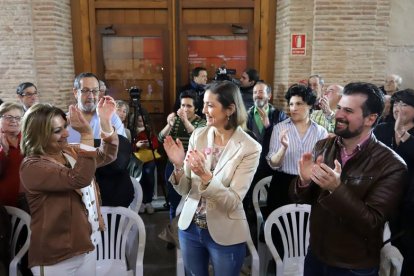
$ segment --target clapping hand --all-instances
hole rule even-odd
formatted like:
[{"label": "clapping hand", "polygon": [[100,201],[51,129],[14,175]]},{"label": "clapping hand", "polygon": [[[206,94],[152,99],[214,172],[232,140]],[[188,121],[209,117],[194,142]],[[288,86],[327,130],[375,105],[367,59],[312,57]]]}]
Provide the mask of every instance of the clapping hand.
[{"label": "clapping hand", "polygon": [[332,109],[331,111],[329,104],[329,101],[327,97],[328,96],[323,96],[320,100],[319,104],[321,109],[322,109],[323,113],[327,116],[331,114],[332,113]]},{"label": "clapping hand", "polygon": [[82,113],[77,106],[71,105],[69,107],[69,122],[72,128],[77,131],[81,134],[92,134],[92,130],[89,124],[89,123],[84,117]]},{"label": "clapping hand", "polygon": [[299,174],[302,184],[308,184],[312,181],[318,185],[325,190],[334,191],[340,184],[340,177],[342,169],[340,163],[336,160],[334,161],[335,165],[335,169],[332,169],[323,162],[323,156],[321,155],[317,157],[316,162],[312,160],[312,153],[304,153],[299,161]]},{"label": "clapping hand", "polygon": [[182,143],[178,138],[174,141],[172,137],[171,136],[167,136],[164,140],[164,146],[165,152],[166,152],[169,159],[175,166],[182,167],[184,162],[185,154],[184,148]]},{"label": "clapping hand", "polygon": [[7,154],[9,150],[9,142],[8,142],[6,134],[1,129],[0,136],[0,144],[2,147],[4,152]]},{"label": "clapping hand", "polygon": [[179,110],[178,108],[177,114],[182,121],[183,122],[189,121],[188,120],[187,114],[181,107]]},{"label": "clapping hand", "polygon": [[110,96],[103,96],[99,101],[97,107],[97,112],[100,120],[106,122],[110,122],[113,115],[115,114],[116,110],[116,104],[114,99]]},{"label": "clapping hand", "polygon": [[257,109],[259,113],[259,115],[263,124],[265,128],[268,128],[270,124],[269,118],[268,117],[265,111],[261,108],[257,108]]},{"label": "clapping hand", "polygon": [[205,153],[195,150],[190,150],[187,155],[186,160],[187,164],[189,164],[190,168],[194,174],[195,174],[202,178],[207,174],[210,172],[206,169],[205,165],[206,159]]},{"label": "clapping hand", "polygon": [[168,124],[172,127],[174,124],[176,116],[177,115],[173,112],[174,113],[170,113],[167,118],[167,124]]},{"label": "clapping hand", "polygon": [[280,133],[279,139],[280,137],[280,143],[281,143],[283,147],[288,148],[289,144],[288,129],[283,129]]}]

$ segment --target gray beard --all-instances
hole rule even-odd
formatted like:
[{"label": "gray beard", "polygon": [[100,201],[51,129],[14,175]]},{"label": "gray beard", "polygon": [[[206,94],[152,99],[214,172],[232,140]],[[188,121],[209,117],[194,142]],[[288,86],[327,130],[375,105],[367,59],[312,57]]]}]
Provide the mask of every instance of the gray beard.
[{"label": "gray beard", "polygon": [[264,100],[255,100],[255,105],[260,108],[262,108],[268,103]]},{"label": "gray beard", "polygon": [[97,108],[96,104],[92,106],[88,107],[83,106],[80,102],[78,105],[79,109],[83,111],[84,112],[86,112],[91,113],[96,111],[96,106]]}]

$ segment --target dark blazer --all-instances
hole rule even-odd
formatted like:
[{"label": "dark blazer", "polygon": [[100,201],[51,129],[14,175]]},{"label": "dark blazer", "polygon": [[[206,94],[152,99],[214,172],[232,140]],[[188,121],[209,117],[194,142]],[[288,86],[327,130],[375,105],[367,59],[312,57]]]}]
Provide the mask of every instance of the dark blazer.
[{"label": "dark blazer", "polygon": [[[116,206],[129,207],[134,197],[134,188],[127,168],[132,152],[131,144],[127,138],[121,135],[118,135],[119,141],[119,146],[116,160],[105,166],[98,168],[96,171],[95,177],[100,189],[102,201],[102,206]],[[95,146],[99,146],[100,140],[95,139]]]},{"label": "dark blazer", "polygon": [[284,120],[288,118],[286,113],[274,107],[273,105],[269,104],[269,111],[268,115],[270,124],[268,128],[266,128],[264,135],[260,137],[259,133],[255,132],[256,126],[255,128],[254,110],[254,106],[249,109],[248,112],[247,129],[251,131],[254,135],[256,140],[262,145],[262,151],[260,159],[259,168],[264,169],[270,173],[267,175],[272,175],[273,171],[269,166],[265,158],[269,151],[269,145],[273,128],[273,126]]}]

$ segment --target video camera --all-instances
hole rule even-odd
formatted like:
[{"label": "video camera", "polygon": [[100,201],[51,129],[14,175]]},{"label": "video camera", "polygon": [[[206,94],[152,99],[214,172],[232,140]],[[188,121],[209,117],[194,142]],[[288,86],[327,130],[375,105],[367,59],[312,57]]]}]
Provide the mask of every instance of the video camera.
[{"label": "video camera", "polygon": [[128,90],[131,99],[134,103],[134,101],[139,101],[141,97],[142,88],[141,90],[140,88],[136,86],[133,86],[129,89]]},{"label": "video camera", "polygon": [[236,69],[219,68],[216,70],[216,74],[214,79],[218,81],[228,80],[231,81],[232,79],[231,75],[235,75],[236,73]]}]

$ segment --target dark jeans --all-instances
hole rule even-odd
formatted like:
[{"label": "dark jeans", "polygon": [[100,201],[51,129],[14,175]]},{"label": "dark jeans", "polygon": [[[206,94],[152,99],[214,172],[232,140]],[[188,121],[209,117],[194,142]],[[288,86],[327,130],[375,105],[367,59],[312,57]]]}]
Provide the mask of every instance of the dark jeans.
[{"label": "dark jeans", "polygon": [[140,180],[143,191],[143,203],[151,203],[153,199],[155,181],[154,177],[155,165],[155,161],[151,161],[143,164],[142,171],[142,175],[141,180]]},{"label": "dark jeans", "polygon": [[181,200],[181,195],[178,194],[175,190],[172,185],[168,180],[171,175],[173,172],[174,168],[171,162],[168,161],[166,166],[165,169],[165,179],[168,191],[168,200],[170,207],[170,220],[172,220],[176,215],[176,210]]},{"label": "dark jeans", "polygon": [[379,268],[377,267],[362,269],[349,269],[330,266],[324,263],[319,260],[308,250],[308,252],[305,258],[304,269],[304,276],[356,276],[354,275],[363,276],[377,276],[378,274]]}]

